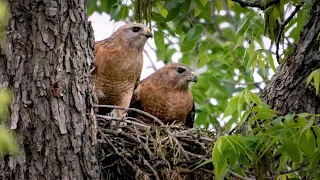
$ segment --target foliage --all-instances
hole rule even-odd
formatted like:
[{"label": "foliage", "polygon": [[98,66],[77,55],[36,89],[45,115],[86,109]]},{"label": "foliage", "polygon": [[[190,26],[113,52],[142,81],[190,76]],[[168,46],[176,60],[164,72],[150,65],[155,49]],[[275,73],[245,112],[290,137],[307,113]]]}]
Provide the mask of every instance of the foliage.
[{"label": "foliage", "polygon": [[312,71],[308,77],[306,82],[306,86],[308,86],[311,81],[313,80],[315,89],[316,89],[316,95],[320,94],[319,93],[319,89],[320,83],[319,78],[320,80],[320,69],[319,69]]},{"label": "foliage", "polygon": [[[241,112],[243,111],[240,124],[245,122],[250,133],[246,136],[236,135],[232,135],[220,136],[215,144],[212,155],[212,160],[215,166],[215,177],[222,177],[226,175],[227,166],[231,170],[241,175],[245,176],[243,170],[238,166],[255,168],[259,167],[261,160],[267,156],[273,161],[279,160],[279,164],[272,174],[286,179],[286,176],[291,178],[316,179],[320,179],[320,171],[317,169],[320,162],[320,133],[320,126],[314,122],[320,115],[315,115],[307,113],[297,114],[288,114],[284,116],[279,116],[277,112],[261,102],[257,97],[250,97],[245,100],[240,97],[250,94],[246,89],[231,99],[226,109],[227,114],[232,114],[227,109],[231,107]],[[268,167],[267,162],[264,161],[264,165]],[[251,105],[251,102],[255,102],[255,105]],[[262,174],[267,173],[264,169]],[[246,106],[241,106],[246,102]],[[299,174],[295,173],[299,170]]]},{"label": "foliage", "polygon": [[[313,1],[299,1],[294,0],[278,1],[268,0],[264,1],[218,0],[152,0],[151,24],[154,32],[157,59],[166,63],[172,60],[181,62],[191,66],[198,72],[198,83],[192,86],[192,90],[196,106],[196,125],[206,129],[211,128],[220,135],[212,153],[212,158],[215,168],[215,175],[217,179],[224,177],[230,173],[235,171],[238,175],[245,176],[244,167],[253,167],[257,175],[264,176],[267,171],[261,167],[271,166],[273,161],[278,161],[279,165],[275,168],[268,168],[279,178],[319,178],[319,172],[317,168],[320,158],[319,126],[314,122],[319,115],[307,114],[289,114],[282,116],[260,101],[259,94],[263,88],[270,80],[272,74],[277,72],[276,66],[293,50],[293,45],[298,42],[299,35],[308,18]],[[130,2],[117,0],[104,1],[88,0],[88,12],[90,16],[94,11],[107,13],[115,20],[132,20],[134,15],[134,1]],[[316,69],[307,80],[307,86],[313,80],[317,95],[319,90],[319,73]],[[245,125],[249,131],[243,135],[238,128]]]},{"label": "foliage", "polygon": [[15,142],[14,136],[13,135],[3,124],[4,119],[9,115],[8,110],[10,104],[13,96],[11,91],[7,89],[0,89],[0,123],[3,125],[0,125],[0,156],[4,154],[4,153],[8,153],[12,154],[17,153],[17,148]]},{"label": "foliage", "polygon": [[[8,153],[12,154],[17,153],[17,146],[16,148],[15,140],[13,135],[4,125],[4,121],[9,115],[9,106],[12,100],[13,95],[11,91],[9,89],[3,88],[0,87],[0,158],[3,154]],[[9,16],[9,12],[7,9],[6,3],[2,0],[0,0],[0,39],[1,41],[1,36],[4,30],[4,26],[5,26]],[[0,40],[0,44],[2,43]]]}]

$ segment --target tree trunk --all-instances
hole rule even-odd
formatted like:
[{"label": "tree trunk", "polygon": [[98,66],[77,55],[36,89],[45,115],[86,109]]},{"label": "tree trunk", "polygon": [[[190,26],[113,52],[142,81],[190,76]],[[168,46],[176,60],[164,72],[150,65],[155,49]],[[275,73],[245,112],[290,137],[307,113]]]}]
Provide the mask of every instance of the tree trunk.
[{"label": "tree trunk", "polygon": [[95,153],[95,147],[91,145],[94,140],[90,129],[94,124],[90,115],[92,111],[92,99],[90,75],[90,67],[93,57],[93,32],[87,18],[84,0],[77,1],[65,0],[58,0],[54,1],[48,0],[10,0],[8,3],[11,10],[11,17],[7,27],[6,42],[1,46],[0,57],[0,87],[7,86],[13,89],[15,97],[12,105],[11,128],[15,130],[20,148],[20,154],[16,157],[7,156],[0,164],[0,179],[100,179],[99,165]]},{"label": "tree trunk", "polygon": [[306,79],[313,70],[320,68],[320,56],[319,52],[320,42],[317,38],[320,32],[320,0],[316,0],[310,12],[309,22],[305,25],[304,29],[301,33],[300,38],[292,53],[286,60],[284,64],[280,65],[280,70],[272,79],[271,83],[266,87],[262,95],[263,100],[274,109],[278,110],[281,114],[306,112],[311,113],[320,113],[320,98],[316,95],[313,83],[310,83],[306,88]]}]

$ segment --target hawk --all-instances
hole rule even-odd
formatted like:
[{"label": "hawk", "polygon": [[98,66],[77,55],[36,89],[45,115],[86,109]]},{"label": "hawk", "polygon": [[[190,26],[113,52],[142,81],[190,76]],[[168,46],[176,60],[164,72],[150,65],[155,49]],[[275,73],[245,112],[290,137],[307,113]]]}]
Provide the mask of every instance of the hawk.
[{"label": "hawk", "polygon": [[[92,74],[93,76],[93,90],[98,101],[98,104],[114,105],[128,108],[133,94],[134,89],[139,81],[143,65],[143,48],[148,38],[152,37],[151,30],[143,24],[135,23],[131,23],[123,26],[116,30],[110,37],[95,43],[95,62],[94,64],[95,68]],[[125,116],[124,110],[118,110],[118,115]],[[104,111],[106,114],[106,109],[99,108],[100,113]]]},{"label": "hawk", "polygon": [[[130,107],[142,110],[149,113],[153,115],[159,119],[165,124],[180,123],[184,123],[188,127],[192,128],[194,120],[195,113],[195,109],[193,97],[190,90],[188,86],[190,82],[197,82],[197,77],[194,71],[189,67],[183,64],[179,63],[169,63],[160,69],[156,71],[145,79],[140,82],[134,92],[130,106]],[[129,115],[150,124],[152,121],[151,119],[135,112],[131,111]]]}]

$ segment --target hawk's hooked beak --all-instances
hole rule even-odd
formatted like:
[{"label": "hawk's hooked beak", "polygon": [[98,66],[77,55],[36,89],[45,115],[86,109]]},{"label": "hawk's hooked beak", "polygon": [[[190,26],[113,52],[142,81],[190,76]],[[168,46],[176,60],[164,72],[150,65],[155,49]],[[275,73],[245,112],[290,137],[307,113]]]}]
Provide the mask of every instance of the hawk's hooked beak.
[{"label": "hawk's hooked beak", "polygon": [[194,71],[191,71],[191,76],[187,76],[187,79],[193,82],[197,83],[198,79]]},{"label": "hawk's hooked beak", "polygon": [[143,34],[145,36],[148,38],[154,37],[153,36],[153,34],[152,34],[150,29],[148,27]]}]

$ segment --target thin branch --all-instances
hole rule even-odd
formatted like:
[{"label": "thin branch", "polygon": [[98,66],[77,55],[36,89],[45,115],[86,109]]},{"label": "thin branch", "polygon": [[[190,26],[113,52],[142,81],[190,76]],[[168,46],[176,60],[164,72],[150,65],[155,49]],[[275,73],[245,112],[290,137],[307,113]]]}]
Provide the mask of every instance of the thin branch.
[{"label": "thin branch", "polygon": [[[127,108],[118,106],[108,105],[95,105],[92,107],[101,107],[117,109],[121,109],[126,111],[134,111],[141,114],[146,116],[152,119],[156,122],[162,126],[165,126],[165,124],[160,120],[154,116],[148,113],[138,109],[134,108]],[[169,135],[178,146],[181,150],[183,154],[187,160],[191,160],[190,159],[187,153],[182,146],[175,136],[172,133],[169,129],[165,128],[165,132]]]},{"label": "thin branch", "polygon": [[285,21],[281,26],[280,29],[280,31],[277,37],[276,46],[276,58],[278,63],[280,64],[280,60],[278,59],[280,59],[279,50],[279,46],[283,31],[285,27],[291,20],[294,16],[299,10],[302,6],[301,5],[297,5],[296,7],[295,5],[295,9],[291,14]]},{"label": "thin branch", "polygon": [[221,82],[222,82],[235,85],[244,85],[242,86],[251,85],[258,85],[264,83],[269,83],[270,81],[271,80],[266,80],[258,82],[245,82],[247,83],[234,82],[225,80],[221,80]]},{"label": "thin branch", "polygon": [[129,124],[131,124],[139,126],[146,128],[149,128],[150,126],[140,123],[132,121],[133,120],[129,120],[129,118],[121,119],[123,118],[118,118],[110,116],[99,115],[95,115],[96,117],[105,119],[106,120],[110,120],[108,121],[112,120],[123,121]]},{"label": "thin branch", "polygon": [[217,31],[219,35],[222,40],[222,41],[226,41],[226,39],[223,34],[222,31],[217,23],[217,18],[215,12],[216,6],[215,8],[216,0],[212,0],[211,2],[212,16],[212,23],[216,29],[216,31]]},{"label": "thin branch", "polygon": [[144,48],[144,52],[148,58],[151,64],[151,67],[155,72],[157,69],[153,61],[148,52],[148,50],[147,52]]},{"label": "thin branch", "polygon": [[281,171],[277,173],[276,173],[275,177],[270,177],[270,179],[275,178],[280,175],[284,175],[285,174],[297,172],[303,170],[303,168],[304,168],[308,165],[310,165],[306,163],[304,164],[303,164],[298,167],[294,169]]},{"label": "thin branch", "polygon": [[237,3],[242,7],[254,7],[258,8],[262,10],[264,10],[273,5],[278,3],[279,2],[281,1],[279,0],[274,0],[267,2],[269,3],[264,4],[263,1],[255,1],[251,2],[239,0],[231,0]]},{"label": "thin branch", "polygon": [[223,1],[223,5],[224,9],[226,12],[226,16],[230,19],[231,23],[234,27],[234,29],[238,29],[238,26],[237,21],[234,16],[231,15],[230,10],[226,1]]},{"label": "thin branch", "polygon": [[144,157],[142,157],[143,159],[144,164],[152,171],[157,180],[160,180],[159,176],[157,172],[150,164]]},{"label": "thin branch", "polygon": [[242,180],[252,180],[252,179],[244,177],[230,170],[229,169],[230,174],[235,177]]}]

